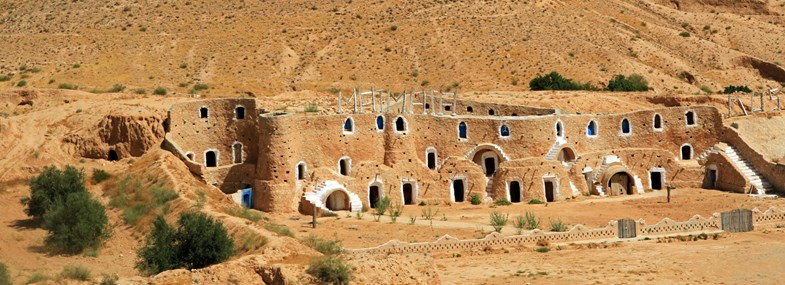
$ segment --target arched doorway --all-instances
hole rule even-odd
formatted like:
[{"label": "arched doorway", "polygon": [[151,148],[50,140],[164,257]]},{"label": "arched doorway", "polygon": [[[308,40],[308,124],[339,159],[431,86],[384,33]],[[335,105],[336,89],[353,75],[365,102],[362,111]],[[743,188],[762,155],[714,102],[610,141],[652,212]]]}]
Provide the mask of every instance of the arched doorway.
[{"label": "arched doorway", "polygon": [[325,205],[328,209],[332,211],[336,211],[349,210],[350,203],[349,202],[349,198],[347,194],[342,191],[338,190],[333,192],[328,196],[326,200]]},{"label": "arched doorway", "polygon": [[509,196],[510,202],[514,203],[518,203],[521,202],[522,198],[521,191],[521,186],[519,181],[511,181],[509,184]]},{"label": "arched doorway", "polygon": [[477,152],[474,156],[472,160],[476,163],[482,166],[483,172],[486,176],[491,176],[495,173],[499,163],[499,155],[495,152],[491,150],[483,150]]},{"label": "arched doorway", "polygon": [[574,152],[571,148],[565,147],[559,151],[557,158],[558,160],[559,161],[563,163],[575,161],[576,157],[576,156]]},{"label": "arched doorway", "polygon": [[380,200],[380,186],[376,184],[369,186],[369,191],[368,195],[369,203],[370,208],[376,208],[377,204]]},{"label": "arched doorway", "polygon": [[693,149],[692,151],[692,146],[688,144],[686,144],[681,146],[681,159],[684,160],[690,160],[692,159],[692,155]]},{"label": "arched doorway", "polygon": [[625,194],[629,195],[633,194],[633,177],[626,172],[618,172],[613,174],[608,181],[607,188],[609,191],[611,196],[625,195]]},{"label": "arched doorway", "polygon": [[205,152],[205,166],[208,167],[216,167],[217,165],[217,155],[216,151],[211,151],[213,150]]},{"label": "arched doorway", "polygon": [[119,160],[119,156],[117,152],[114,149],[110,149],[108,153],[108,160],[111,161],[115,161]]},{"label": "arched doorway", "polygon": [[463,179],[454,179],[452,185],[452,193],[453,201],[456,202],[464,202],[465,198],[464,199],[465,193],[465,180]]},{"label": "arched doorway", "polygon": [[414,204],[414,189],[412,183],[404,183],[402,186],[402,192],[403,200],[405,205],[410,205]]},{"label": "arched doorway", "polygon": [[243,162],[243,147],[242,143],[236,142],[232,145],[233,161],[233,163],[238,164]]},{"label": "arched doorway", "polygon": [[404,132],[407,131],[407,126],[405,119],[402,117],[398,117],[395,122],[396,130],[396,131],[400,132]]},{"label": "arched doorway", "polygon": [[237,106],[235,109],[235,111],[236,119],[240,120],[245,119],[245,107],[241,106]]}]

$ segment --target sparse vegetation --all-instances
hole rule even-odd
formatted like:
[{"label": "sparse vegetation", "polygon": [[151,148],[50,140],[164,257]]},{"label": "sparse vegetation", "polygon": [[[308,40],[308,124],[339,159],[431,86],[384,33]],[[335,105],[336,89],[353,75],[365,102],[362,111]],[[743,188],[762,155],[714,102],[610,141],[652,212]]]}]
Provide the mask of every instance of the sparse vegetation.
[{"label": "sparse vegetation", "polygon": [[198,91],[205,90],[209,89],[209,86],[207,84],[201,83],[197,83],[191,88],[195,91]]},{"label": "sparse vegetation", "polygon": [[106,273],[102,274],[102,278],[99,284],[100,285],[116,285],[119,278],[117,275],[113,275],[105,274]]},{"label": "sparse vegetation", "polygon": [[340,244],[340,241],[334,240],[326,240],[321,238],[314,235],[310,235],[302,240],[303,244],[312,248],[317,251],[326,255],[340,254],[343,250]]},{"label": "sparse vegetation", "polygon": [[99,184],[104,181],[110,178],[111,174],[101,169],[95,168],[94,168],[92,173],[92,177],[91,177],[93,184]]},{"label": "sparse vegetation", "polygon": [[337,256],[327,256],[315,258],[310,262],[306,272],[307,273],[315,277],[323,284],[346,285],[352,280],[352,269],[346,264],[344,260]]},{"label": "sparse vegetation", "polygon": [[0,262],[0,285],[10,285],[12,284],[12,280],[9,273],[8,274],[8,269],[6,265],[4,263]]},{"label": "sparse vegetation", "polygon": [[377,223],[379,221],[381,216],[384,215],[384,214],[391,205],[391,202],[389,198],[385,196],[377,200],[376,207],[373,214],[374,215],[374,219]]},{"label": "sparse vegetation", "polygon": [[20,80],[16,85],[16,87],[23,87],[27,85],[27,81],[25,80]]},{"label": "sparse vegetation", "polygon": [[509,214],[502,214],[498,212],[495,211],[490,214],[490,224],[494,229],[496,232],[500,232],[507,223],[508,221]]},{"label": "sparse vegetation", "polygon": [[50,277],[40,272],[35,272],[23,283],[26,284],[34,284],[49,280],[51,278]]},{"label": "sparse vegetation", "polygon": [[90,270],[85,267],[78,265],[66,265],[60,274],[61,279],[62,278],[80,281],[91,281],[91,274]]},{"label": "sparse vegetation", "polygon": [[563,232],[567,231],[567,226],[564,222],[559,219],[555,219],[557,220],[550,220],[550,230],[554,232]]},{"label": "sparse vegetation", "polygon": [[394,204],[390,209],[389,214],[392,222],[394,223],[398,220],[396,219],[401,216],[403,212],[403,205],[399,204]]},{"label": "sparse vegetation", "polygon": [[530,81],[529,86],[531,90],[597,90],[597,88],[588,83],[584,84],[580,84],[575,82],[570,79],[565,78],[557,72],[554,71],[550,73],[545,75],[540,75],[536,77]]},{"label": "sparse vegetation", "polygon": [[307,104],[304,109],[304,112],[309,113],[319,112],[318,111],[318,106],[315,102],[311,102]]},{"label": "sparse vegetation", "polygon": [[396,31],[398,28],[398,26],[394,25],[390,27],[391,32],[392,31]]},{"label": "sparse vegetation", "polygon": [[142,179],[134,175],[125,175],[116,185],[114,191],[108,191],[110,197],[109,206],[115,208],[122,209],[122,216],[127,224],[134,225],[142,218],[153,212],[162,213],[167,212],[169,202],[179,197],[178,193],[166,187],[164,182],[158,181],[156,177],[148,177],[147,182],[152,185],[146,186]]},{"label": "sparse vegetation", "polygon": [[480,205],[481,203],[481,199],[480,195],[476,193],[472,193],[470,196],[470,203],[473,205]]},{"label": "sparse vegetation", "polygon": [[124,91],[126,88],[126,86],[122,84],[114,84],[112,88],[107,91],[110,93],[118,93]]},{"label": "sparse vegetation", "polygon": [[737,92],[748,93],[752,93],[753,91],[749,88],[747,86],[741,85],[737,86],[729,85],[731,86],[726,86],[723,91],[724,94],[732,94]]},{"label": "sparse vegetation", "polygon": [[438,215],[438,208],[435,212],[432,207],[427,207],[429,208],[424,209],[421,211],[422,215],[421,215],[423,219],[428,220],[433,220],[433,217],[437,215]]},{"label": "sparse vegetation", "polygon": [[241,235],[238,245],[237,252],[245,253],[253,251],[264,246],[269,242],[266,237],[251,233]]},{"label": "sparse vegetation", "polygon": [[7,75],[2,75],[4,76],[0,76],[0,82],[4,82],[9,81],[13,78],[12,77]]},{"label": "sparse vegetation", "polygon": [[525,224],[525,228],[531,230],[539,228],[540,222],[542,220],[538,219],[534,213],[530,211],[525,213],[524,220]]},{"label": "sparse vegetation", "polygon": [[530,204],[544,204],[544,202],[540,200],[535,198],[536,199],[532,199],[527,203]]},{"label": "sparse vegetation", "polygon": [[273,232],[283,236],[294,237],[294,235],[289,229],[286,225],[270,223],[266,223],[268,224],[265,224],[265,229],[266,229]]},{"label": "sparse vegetation", "polygon": [[153,94],[157,95],[161,95],[162,96],[167,95],[168,92],[167,89],[166,89],[162,87],[157,87],[153,92]]},{"label": "sparse vegetation", "polygon": [[731,122],[731,127],[735,128],[733,129],[738,129],[739,127],[738,123],[734,122],[732,124]]},{"label": "sparse vegetation", "polygon": [[679,33],[679,36],[684,37],[690,37],[690,33],[686,31],[683,31]]},{"label": "sparse vegetation", "polygon": [[141,95],[146,94],[146,90],[144,89],[140,89],[142,88],[134,90],[134,93],[137,94]]},{"label": "sparse vegetation", "polygon": [[607,86],[607,90],[614,92],[620,92],[643,91],[648,91],[649,89],[648,83],[641,75],[637,74],[632,74],[626,77],[623,75],[615,75],[609,82]]},{"label": "sparse vegetation", "polygon": [[502,200],[496,200],[495,203],[496,205],[501,206],[508,206],[513,204],[511,202],[504,199],[500,199]]},{"label": "sparse vegetation", "polygon": [[709,87],[705,85],[701,85],[700,87],[701,91],[702,91],[707,94],[709,94],[713,93],[713,92],[710,87]]},{"label": "sparse vegetation", "polygon": [[78,89],[78,86],[68,83],[62,83],[58,85],[58,87],[59,89],[74,90]]},{"label": "sparse vegetation", "polygon": [[[233,207],[228,207],[225,209],[228,214],[234,216],[242,218],[253,222],[257,222],[261,220],[264,216],[260,211],[253,209],[246,208],[244,207],[237,206]],[[199,193],[205,193],[203,191]],[[202,204],[205,202],[201,202]],[[201,194],[199,195],[205,195]]]},{"label": "sparse vegetation", "polygon": [[550,248],[546,247],[540,247],[536,249],[536,251],[542,253],[546,253],[550,251]]},{"label": "sparse vegetation", "polygon": [[234,243],[221,223],[203,213],[195,212],[187,212],[180,215],[177,229],[170,226],[162,216],[158,216],[153,223],[153,229],[148,237],[145,245],[137,251],[139,258],[135,267],[145,274],[155,274],[166,270],[178,268],[197,269],[221,262],[229,258],[234,253]]}]

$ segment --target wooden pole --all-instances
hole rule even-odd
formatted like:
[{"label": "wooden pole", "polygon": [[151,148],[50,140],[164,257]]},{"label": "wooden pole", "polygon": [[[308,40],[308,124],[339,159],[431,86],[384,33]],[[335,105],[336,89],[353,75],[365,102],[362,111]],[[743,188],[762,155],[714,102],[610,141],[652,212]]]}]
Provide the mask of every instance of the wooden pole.
[{"label": "wooden pole", "polygon": [[317,227],[317,218],[318,209],[316,205],[314,203],[313,216],[312,221],[312,225],[314,229]]}]

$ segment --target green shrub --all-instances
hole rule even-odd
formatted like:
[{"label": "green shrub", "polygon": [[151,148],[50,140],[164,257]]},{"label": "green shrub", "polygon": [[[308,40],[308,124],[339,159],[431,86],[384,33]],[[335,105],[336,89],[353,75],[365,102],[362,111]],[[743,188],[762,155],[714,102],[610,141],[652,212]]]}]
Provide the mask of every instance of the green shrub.
[{"label": "green shrub", "polygon": [[752,93],[753,91],[749,88],[747,86],[739,85],[741,86],[736,86],[730,85],[732,86],[726,86],[723,91],[724,94],[731,94],[737,92],[748,93]]},{"label": "green shrub", "polygon": [[157,87],[153,92],[153,94],[158,95],[167,95],[168,92],[167,89],[166,89],[162,87]]},{"label": "green shrub", "polygon": [[60,275],[60,277],[67,279],[82,281],[91,281],[91,274],[90,270],[82,266],[76,265],[66,265]]},{"label": "green shrub", "polygon": [[734,122],[732,124],[731,122],[731,127],[735,128],[733,129],[738,129],[739,127],[738,123]]},{"label": "green shrub", "polygon": [[79,68],[82,66],[78,63],[76,63],[72,65],[72,68]]},{"label": "green shrub", "polygon": [[399,28],[395,25],[394,25],[390,27],[391,32],[392,31],[395,31]]},{"label": "green shrub", "polygon": [[495,204],[501,206],[507,206],[512,204],[511,202],[504,199],[500,200],[495,201]]},{"label": "green shrub", "polygon": [[27,85],[27,81],[25,80],[21,80],[15,85],[18,87],[23,87]]},{"label": "green shrub", "polygon": [[340,244],[340,241],[326,240],[318,237],[314,235],[310,235],[301,241],[306,245],[322,253],[327,255],[340,254],[343,250]]},{"label": "green shrub", "polygon": [[545,75],[540,75],[536,77],[530,81],[529,86],[531,90],[596,90],[597,88],[588,83],[584,84],[580,84],[573,81],[569,79],[563,77],[557,72],[554,71],[550,73]]},{"label": "green shrub", "polygon": [[90,192],[74,192],[68,195],[63,203],[58,203],[44,215],[43,227],[49,231],[44,243],[66,253],[78,253],[83,251],[88,248],[97,248],[103,240],[109,236],[108,219],[103,205],[90,197]]},{"label": "green shrub", "polygon": [[210,88],[209,87],[207,84],[200,83],[198,83],[194,85],[192,89],[196,91],[206,90]]},{"label": "green shrub", "polygon": [[536,251],[542,253],[546,253],[550,251],[550,248],[546,247],[540,247],[536,249]]},{"label": "green shrub", "polygon": [[564,222],[559,219],[555,219],[557,220],[550,220],[550,225],[551,231],[556,232],[563,232],[567,231],[567,226]]},{"label": "green shrub", "polygon": [[122,214],[125,222],[130,225],[136,225],[137,222],[148,213],[149,207],[144,203],[138,203],[134,205],[123,209]]},{"label": "green shrub", "polygon": [[495,211],[490,214],[490,224],[494,229],[496,232],[500,232],[507,223],[508,221],[509,214],[502,214],[498,212]]},{"label": "green shrub", "polygon": [[632,74],[626,77],[623,75],[615,75],[609,82],[607,88],[609,91],[616,92],[645,91],[649,90],[648,82],[640,75],[638,74]]},{"label": "green shrub", "polygon": [[104,273],[103,275],[102,273],[102,279],[99,284],[100,285],[116,285],[119,278],[117,275],[109,275]]},{"label": "green shrub", "polygon": [[168,225],[161,215],[153,222],[153,229],[148,237],[146,244],[137,251],[139,258],[136,268],[147,274],[155,274],[166,270],[183,267],[189,269],[196,269],[201,268],[224,261],[232,255],[234,250],[234,243],[221,223],[209,217],[205,213],[193,212],[188,212],[180,215],[177,231]]},{"label": "green shrub", "polygon": [[481,204],[481,199],[480,195],[476,193],[472,193],[470,196],[470,203],[473,205],[477,205]]},{"label": "green shrub", "polygon": [[31,192],[31,196],[22,199],[21,203],[26,206],[25,213],[29,216],[39,219],[43,218],[44,214],[56,204],[64,202],[66,197],[71,193],[80,192],[87,192],[84,182],[84,172],[68,164],[63,171],[54,166],[46,166],[38,176],[31,178],[28,182]]},{"label": "green shrub", "polygon": [[110,178],[111,174],[101,169],[94,168],[93,171],[92,176],[92,180],[93,184],[99,184],[104,181]]},{"label": "green shrub", "polygon": [[535,198],[536,199],[532,199],[527,203],[530,204],[544,204],[544,202],[540,200]]},{"label": "green shrub", "polygon": [[181,63],[179,66],[179,68],[184,69],[188,67],[187,63]]},{"label": "green shrub", "polygon": [[526,212],[524,219],[525,219],[525,228],[531,230],[539,228],[540,222],[541,220],[535,216],[536,215],[532,212]]},{"label": "green shrub", "polygon": [[124,91],[126,88],[127,87],[121,84],[114,84],[112,88],[108,90],[108,92],[113,93],[118,93]]},{"label": "green shrub", "polygon": [[0,76],[0,82],[4,82],[9,81],[13,78],[12,77],[7,75],[2,75],[4,76]]},{"label": "green shrub", "polygon": [[378,222],[380,218],[387,210],[391,205],[391,202],[389,198],[390,197],[384,197],[380,198],[377,200],[376,207],[373,214],[374,215],[374,219]]},{"label": "green shrub", "polygon": [[690,33],[685,31],[682,32],[681,33],[680,31],[679,36],[686,37],[690,37]]},{"label": "green shrub", "polygon": [[134,90],[134,93],[137,94],[141,95],[146,94],[146,90],[144,89],[140,89],[142,88]]},{"label": "green shrub", "polygon": [[294,234],[290,231],[288,227],[284,225],[271,223],[267,223],[266,225],[265,223],[265,229],[276,233],[280,235],[291,237],[294,237]]},{"label": "green shrub", "polygon": [[393,223],[396,222],[397,218],[401,216],[403,212],[403,205],[397,203],[391,207],[389,213],[390,218]]},{"label": "green shrub", "polygon": [[426,208],[428,209],[424,209],[421,211],[422,215],[421,215],[423,219],[428,220],[433,220],[433,217],[437,215],[438,215],[438,208],[435,212],[431,207]]},{"label": "green shrub", "polygon": [[165,187],[163,184],[157,184],[150,187],[150,192],[153,197],[152,205],[157,208],[163,206],[169,202],[179,197],[179,194],[173,190]]},{"label": "green shrub", "polygon": [[346,264],[344,260],[336,256],[326,256],[313,259],[305,272],[315,277],[323,284],[344,285],[348,284],[352,279],[352,269]]},{"label": "green shrub", "polygon": [[7,266],[3,263],[0,262],[0,285],[10,285],[12,284],[12,280],[9,273],[8,272]]},{"label": "green shrub", "polygon": [[251,234],[244,234],[241,238],[237,250],[240,252],[249,252],[257,249],[262,247],[268,243],[268,239],[266,237],[255,234],[249,233]]},{"label": "green shrub", "polygon": [[74,90],[78,88],[77,86],[69,83],[62,83],[58,85],[58,88],[61,89]]}]

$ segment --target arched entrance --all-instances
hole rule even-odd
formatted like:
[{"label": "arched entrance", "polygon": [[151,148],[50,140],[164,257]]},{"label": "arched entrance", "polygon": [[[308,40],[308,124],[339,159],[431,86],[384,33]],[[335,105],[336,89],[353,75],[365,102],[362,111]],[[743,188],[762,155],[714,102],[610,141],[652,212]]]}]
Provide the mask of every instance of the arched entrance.
[{"label": "arched entrance", "polygon": [[212,151],[207,151],[205,154],[205,166],[208,167],[216,167],[217,165],[217,155],[216,151],[214,151],[210,150]]},{"label": "arched entrance", "polygon": [[376,208],[377,203],[380,201],[380,187],[377,183],[373,185],[369,186],[369,191],[368,195],[369,203],[370,208]]},{"label": "arched entrance", "polygon": [[464,158],[472,160],[475,163],[479,165],[483,168],[483,172],[487,177],[493,176],[502,160],[506,161],[510,159],[505,154],[500,147],[494,144],[481,144],[468,153]]},{"label": "arched entrance", "polygon": [[510,202],[514,203],[518,203],[521,202],[522,195],[521,194],[521,186],[519,181],[511,181],[509,185],[509,196]]},{"label": "arched entrance", "polygon": [[611,196],[624,195],[626,194],[629,195],[633,194],[633,179],[631,175],[626,172],[617,172],[611,176],[607,184],[607,189],[611,190],[609,191]]},{"label": "arched entrance", "polygon": [[559,161],[563,163],[575,161],[576,157],[576,156],[574,152],[571,148],[565,147],[559,151],[557,158],[558,160]]},{"label": "arched entrance", "polygon": [[117,152],[114,149],[110,149],[108,153],[108,160],[111,161],[115,161],[119,160],[119,156]]},{"label": "arched entrance", "polygon": [[465,180],[463,179],[454,179],[452,185],[452,193],[453,201],[456,202],[464,202],[465,198],[464,199],[465,193]]},{"label": "arched entrance", "polygon": [[332,211],[338,211],[349,210],[350,203],[348,195],[342,191],[333,191],[327,198],[325,202],[325,206]]},{"label": "arched entrance", "polygon": [[414,203],[415,197],[413,184],[407,182],[402,185],[402,193],[404,204],[405,205],[413,205]]}]

